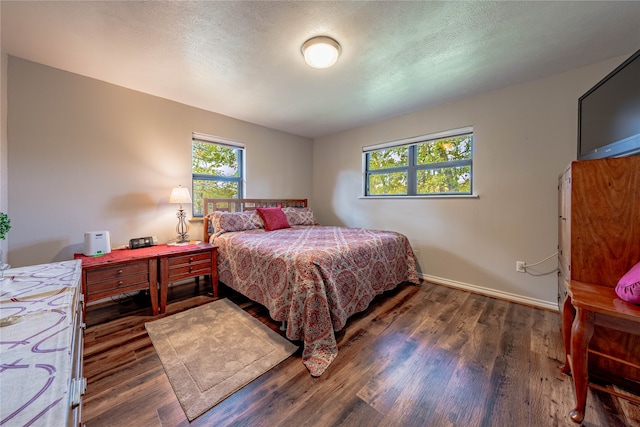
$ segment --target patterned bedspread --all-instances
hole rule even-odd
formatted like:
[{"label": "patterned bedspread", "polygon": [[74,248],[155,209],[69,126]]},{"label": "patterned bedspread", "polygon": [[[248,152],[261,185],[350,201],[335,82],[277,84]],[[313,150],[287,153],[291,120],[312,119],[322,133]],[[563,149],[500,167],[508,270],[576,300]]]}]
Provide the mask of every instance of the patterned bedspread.
[{"label": "patterned bedspread", "polygon": [[405,281],[419,283],[414,255],[408,239],[403,235],[395,232],[324,226],[295,226],[290,228],[267,232],[263,229],[223,233],[215,238],[214,244],[218,245],[218,267],[219,279],[228,286],[266,307],[274,320],[287,322],[286,336],[290,339],[304,341],[303,362],[313,376],[320,376],[335,358],[338,352],[334,331],[339,331],[344,327],[349,316],[366,309],[375,296],[393,288]]}]

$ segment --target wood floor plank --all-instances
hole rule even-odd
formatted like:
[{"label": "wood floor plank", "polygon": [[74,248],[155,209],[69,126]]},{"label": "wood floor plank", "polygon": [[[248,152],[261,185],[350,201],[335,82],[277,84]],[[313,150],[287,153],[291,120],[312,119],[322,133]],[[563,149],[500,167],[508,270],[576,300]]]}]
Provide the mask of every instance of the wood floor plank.
[{"label": "wood floor plank", "polygon": [[[412,284],[404,284],[399,287],[397,292],[391,291],[391,293],[380,296],[374,301],[369,310],[360,315],[362,322],[366,322],[366,328],[369,333],[375,335],[379,335],[388,328],[390,324],[396,321],[399,317],[403,316],[417,305],[412,302],[417,300],[416,295],[420,291],[420,287]],[[425,297],[429,295],[430,290],[422,290]]]},{"label": "wood floor plank", "polygon": [[400,319],[387,331],[381,335],[379,348],[383,356],[380,367],[362,389],[358,391],[358,396],[381,413],[386,414],[393,405],[405,386],[404,381],[413,374],[415,368],[413,358],[425,359],[428,357],[418,351],[427,351],[438,337],[435,332],[439,327],[445,330],[448,320],[455,311],[454,307],[469,296],[453,292],[446,288],[441,288],[431,293],[419,303],[406,312],[410,315]]},{"label": "wood floor plank", "polygon": [[620,400],[620,406],[622,411],[624,415],[622,418],[624,420],[630,425],[636,426],[640,426],[640,405],[634,402],[626,400]]},{"label": "wood floor plank", "polygon": [[484,311],[486,306],[486,298],[474,295],[470,295],[463,303],[460,308],[451,319],[441,333],[438,333],[438,338],[435,342],[438,346],[451,352],[457,354],[462,353],[466,354],[468,350],[463,350],[470,345],[472,335],[477,325],[478,320]]},{"label": "wood floor plank", "polygon": [[[492,304],[494,300],[482,296],[483,309],[479,316],[474,316],[477,320],[465,344],[456,355],[458,363],[447,386],[442,392],[442,398],[435,412],[440,419],[433,419],[434,425],[453,423],[455,425],[475,426],[480,425],[484,412],[484,407],[478,408],[477,401],[486,401],[490,399],[491,390],[488,386],[498,352],[498,347],[500,335],[496,333],[496,325],[502,325],[506,311],[501,309],[499,304]],[[490,322],[480,323],[481,318],[492,318]]]},{"label": "wood floor plank", "polygon": [[[156,353],[155,352],[142,357],[136,358],[127,364],[119,364],[112,369],[108,370],[101,370],[98,376],[92,375],[89,379],[90,383],[97,389],[105,391],[109,394],[111,389],[122,388],[122,384],[132,381],[143,381],[150,376],[160,375],[164,375],[164,371]],[[86,400],[89,401],[93,398],[100,397],[101,393],[91,393]],[[84,370],[91,371],[91,365]]]},{"label": "wood floor plank", "polygon": [[483,427],[488,427],[498,425],[530,425],[530,419],[531,413],[529,405],[530,399],[528,377],[530,373],[530,339],[532,319],[532,311],[527,307],[514,304],[509,306],[506,320],[503,329],[495,332],[500,333],[500,340],[497,354],[488,385],[490,389],[489,397],[485,404],[484,416],[480,424]]},{"label": "wood floor plank", "polygon": [[175,400],[168,403],[165,403],[157,409],[157,414],[159,422],[159,427],[186,427],[190,425],[189,421],[186,417],[182,408],[177,400]]},{"label": "wood floor plank", "polygon": [[478,320],[478,324],[485,325],[494,329],[501,330],[504,324],[508,309],[511,303],[493,298],[485,297],[487,300],[487,306]]},{"label": "wood floor plank", "polygon": [[327,412],[336,412],[332,417],[336,421],[329,424],[320,424],[325,421],[321,419],[317,421],[313,418],[304,422],[304,426],[311,427],[320,425],[340,427],[367,426],[378,426],[382,421],[382,415],[355,395],[345,402],[345,406],[336,411],[327,410]]},{"label": "wood floor plank", "polygon": [[[560,368],[564,362],[564,349],[553,333],[560,330],[560,320],[556,313],[538,310],[533,312],[531,342],[531,360],[529,380],[530,384],[532,413],[539,414],[548,426],[564,426],[571,422],[564,404],[567,396],[572,396],[571,381],[563,381],[563,376],[560,372]],[[555,365],[556,369],[548,370],[549,365]]]},{"label": "wood floor plank", "polygon": [[[147,426],[158,426],[159,423],[155,409],[162,402],[169,398],[175,398],[167,378],[157,372],[148,372],[147,374],[122,382],[118,387],[114,387],[88,399],[83,412],[83,421],[88,425],[107,425],[122,426],[126,425]],[[115,411],[111,410],[114,406],[119,409]]]},{"label": "wood floor plank", "polygon": [[408,376],[398,376],[404,381],[399,395],[392,406],[386,412],[383,421],[383,425],[419,425],[424,426],[433,425],[434,415],[442,397],[442,392],[450,382],[456,366],[456,358],[454,353],[436,346],[432,346],[420,350],[413,359],[407,370]]},{"label": "wood floor plank", "polygon": [[562,375],[559,371],[561,364],[556,362],[557,370],[554,372],[547,369],[549,360],[548,356],[535,352],[531,352],[531,368],[530,375],[528,379],[531,392],[531,399],[530,403],[532,413],[539,414],[547,426],[563,426],[571,423],[565,403],[567,395],[572,397],[573,391],[570,381],[562,381],[560,377]]},{"label": "wood floor plank", "polygon": [[[301,361],[301,350],[190,423],[182,410],[144,328],[144,323],[213,301],[206,288],[189,285],[172,287],[165,315],[152,317],[147,298],[132,298],[126,305],[111,303],[88,308],[85,341],[85,375],[88,379],[88,390],[84,400],[83,419],[87,427],[116,426],[206,427],[245,426],[466,426],[573,426],[567,414],[574,404],[571,377],[558,373],[564,350],[559,325],[559,314],[485,297],[454,289],[426,283],[420,286],[404,285],[375,299],[367,311],[354,316],[337,335],[340,354],[321,378],[311,377]],[[585,427],[640,426],[640,409],[638,405],[589,389]],[[279,323],[269,319],[267,310],[221,285],[220,296],[228,298],[280,335]]]},{"label": "wood floor plank", "polygon": [[488,370],[484,367],[458,359],[458,363],[453,370],[450,380],[440,394],[441,397],[430,421],[432,425],[479,426],[484,414],[484,407],[478,407],[478,401],[487,401],[492,391],[487,386],[490,374]]},{"label": "wood floor plank", "polygon": [[[362,381],[352,381],[337,373],[319,381],[314,385],[313,392],[308,394],[305,400],[299,402],[295,411],[282,418],[281,422],[286,425],[339,425],[345,417],[368,413],[368,417],[377,412],[367,404],[368,410],[364,412],[360,406],[362,401],[356,396],[356,390],[362,386]],[[357,369],[363,376],[367,376],[370,367],[352,360],[351,366]],[[335,408],[334,395],[340,395],[344,396],[339,408]]]},{"label": "wood floor plank", "polygon": [[204,426],[217,425],[221,426],[242,425],[252,425],[248,422],[254,417],[259,418],[253,422],[261,423],[261,419],[270,419],[270,417],[278,417],[283,418],[292,408],[302,404],[308,397],[314,393],[314,380],[300,362],[299,358],[291,357],[280,364],[222,402],[192,423],[193,426]]}]

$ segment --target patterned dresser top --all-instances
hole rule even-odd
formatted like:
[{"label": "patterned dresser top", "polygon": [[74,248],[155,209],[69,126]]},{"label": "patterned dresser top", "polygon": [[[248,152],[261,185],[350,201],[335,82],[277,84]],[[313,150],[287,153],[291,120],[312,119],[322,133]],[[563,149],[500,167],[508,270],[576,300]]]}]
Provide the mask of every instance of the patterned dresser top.
[{"label": "patterned dresser top", "polygon": [[44,426],[65,425],[70,409],[69,387],[71,376],[71,361],[74,336],[74,318],[81,277],[81,262],[76,260],[9,269],[5,271],[4,279],[0,280],[0,425],[21,426],[25,425]]}]

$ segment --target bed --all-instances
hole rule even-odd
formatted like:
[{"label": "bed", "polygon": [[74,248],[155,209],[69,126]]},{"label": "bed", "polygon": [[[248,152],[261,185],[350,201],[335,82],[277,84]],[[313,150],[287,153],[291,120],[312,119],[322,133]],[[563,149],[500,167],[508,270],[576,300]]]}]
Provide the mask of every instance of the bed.
[{"label": "bed", "polygon": [[267,308],[271,318],[286,325],[287,339],[303,341],[302,361],[313,377],[321,376],[338,354],[335,332],[341,330],[350,316],[366,309],[374,297],[405,282],[419,283],[414,255],[407,237],[396,232],[319,225],[305,199],[204,199],[204,238],[218,247],[218,275],[221,282]]}]

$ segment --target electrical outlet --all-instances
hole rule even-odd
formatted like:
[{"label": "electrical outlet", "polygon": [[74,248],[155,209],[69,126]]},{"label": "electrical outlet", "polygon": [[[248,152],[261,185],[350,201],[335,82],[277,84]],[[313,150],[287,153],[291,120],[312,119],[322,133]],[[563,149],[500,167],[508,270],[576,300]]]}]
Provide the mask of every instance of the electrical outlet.
[{"label": "electrical outlet", "polygon": [[516,271],[521,273],[525,273],[526,272],[526,268],[525,265],[526,265],[525,261],[516,261]]}]

